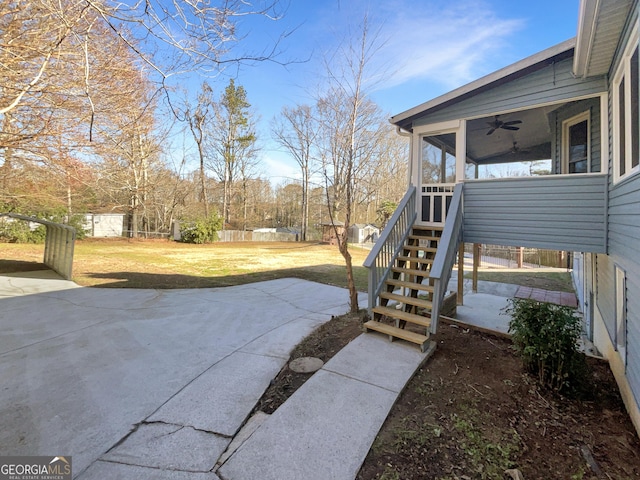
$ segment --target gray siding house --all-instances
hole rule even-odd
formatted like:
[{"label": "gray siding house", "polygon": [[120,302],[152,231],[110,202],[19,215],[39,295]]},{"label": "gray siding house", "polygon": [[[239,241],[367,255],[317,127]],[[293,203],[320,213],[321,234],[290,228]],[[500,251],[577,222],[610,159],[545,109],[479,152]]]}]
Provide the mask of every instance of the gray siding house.
[{"label": "gray siding house", "polygon": [[[640,432],[640,144],[638,29],[638,0],[580,0],[578,36],[391,118],[399,133],[411,137],[410,188],[364,265],[369,269],[369,307],[373,317],[366,327],[422,345],[435,330],[454,258],[462,242],[545,248],[572,251],[580,261],[580,295],[587,334],[608,360],[636,429]],[[484,165],[545,161],[550,167],[551,175],[494,179],[477,177]],[[406,321],[426,326],[425,336],[405,332]],[[384,316],[396,318],[396,326],[382,325]],[[393,299],[405,307],[393,310],[386,306]],[[427,291],[431,301],[418,300],[420,291]],[[399,286],[405,290],[404,300],[394,293]],[[432,311],[418,319],[418,308]]]}]

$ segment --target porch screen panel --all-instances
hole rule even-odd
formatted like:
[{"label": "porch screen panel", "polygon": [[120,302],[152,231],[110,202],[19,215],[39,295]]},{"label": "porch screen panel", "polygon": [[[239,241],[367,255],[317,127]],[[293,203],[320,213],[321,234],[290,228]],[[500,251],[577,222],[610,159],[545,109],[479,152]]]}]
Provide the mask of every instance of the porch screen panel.
[{"label": "porch screen panel", "polygon": [[442,159],[442,147],[431,144],[429,141],[428,137],[423,137],[422,142],[422,184],[435,184],[443,182],[442,175],[442,170],[443,170],[441,165]]},{"label": "porch screen panel", "polygon": [[456,137],[455,133],[444,134],[422,137],[422,150],[421,154],[422,162],[422,185],[449,183],[454,183],[456,167],[455,148]]}]

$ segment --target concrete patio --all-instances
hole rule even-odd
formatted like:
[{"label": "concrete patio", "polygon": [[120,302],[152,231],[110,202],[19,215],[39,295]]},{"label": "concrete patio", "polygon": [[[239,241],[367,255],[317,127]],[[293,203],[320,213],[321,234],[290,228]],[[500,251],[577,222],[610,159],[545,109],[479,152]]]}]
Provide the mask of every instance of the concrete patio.
[{"label": "concrete patio", "polygon": [[295,279],[286,279],[220,289],[150,290],[83,288],[48,271],[0,276],[0,377],[0,451],[5,455],[72,455],[74,478],[181,478],[217,479],[212,469],[273,378],[285,364],[293,347],[332,315],[346,313],[348,297],[344,289]]}]

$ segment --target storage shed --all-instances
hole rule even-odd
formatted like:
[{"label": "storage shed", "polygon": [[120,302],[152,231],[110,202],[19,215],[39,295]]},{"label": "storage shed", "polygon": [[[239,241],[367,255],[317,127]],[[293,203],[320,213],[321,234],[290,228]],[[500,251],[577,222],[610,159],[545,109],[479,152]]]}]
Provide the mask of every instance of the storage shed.
[{"label": "storage shed", "polygon": [[322,243],[328,243],[331,245],[337,245],[338,243],[336,232],[336,230],[338,235],[342,235],[344,232],[344,222],[337,221],[333,223],[322,223]]},{"label": "storage shed", "polygon": [[85,219],[84,226],[87,230],[87,235],[93,237],[121,237],[123,234],[124,214],[112,214],[86,214]]},{"label": "storage shed", "polygon": [[380,233],[379,228],[372,224],[354,224],[349,227],[349,233],[348,238],[350,243],[375,243]]}]

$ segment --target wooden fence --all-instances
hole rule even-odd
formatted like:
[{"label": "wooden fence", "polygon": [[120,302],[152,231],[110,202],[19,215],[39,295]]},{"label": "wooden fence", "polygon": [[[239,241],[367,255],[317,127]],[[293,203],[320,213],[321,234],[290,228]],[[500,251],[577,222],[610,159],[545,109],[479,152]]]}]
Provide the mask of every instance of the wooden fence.
[{"label": "wooden fence", "polygon": [[[293,242],[298,241],[299,235],[294,233],[274,232],[244,231],[237,230],[223,230],[218,232],[219,242]],[[179,241],[181,237],[180,230],[180,221],[174,221],[171,228],[171,233],[167,235],[174,240]]]},{"label": "wooden fence", "polygon": [[245,241],[252,242],[294,242],[298,240],[298,235],[293,233],[269,232],[238,231],[236,230],[225,230],[218,232],[219,240],[221,242],[241,242]]}]

